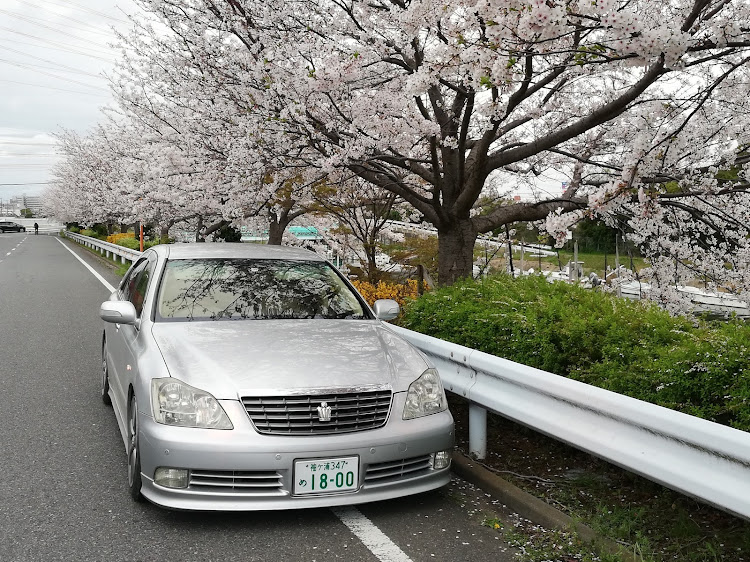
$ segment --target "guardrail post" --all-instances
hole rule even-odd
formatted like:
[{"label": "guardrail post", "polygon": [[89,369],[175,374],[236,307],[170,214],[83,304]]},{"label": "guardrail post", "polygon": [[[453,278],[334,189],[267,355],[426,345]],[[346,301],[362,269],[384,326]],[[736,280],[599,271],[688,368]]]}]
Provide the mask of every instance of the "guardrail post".
[{"label": "guardrail post", "polygon": [[484,460],[486,456],[487,442],[487,410],[471,402],[469,409],[469,452],[471,457],[477,460]]}]

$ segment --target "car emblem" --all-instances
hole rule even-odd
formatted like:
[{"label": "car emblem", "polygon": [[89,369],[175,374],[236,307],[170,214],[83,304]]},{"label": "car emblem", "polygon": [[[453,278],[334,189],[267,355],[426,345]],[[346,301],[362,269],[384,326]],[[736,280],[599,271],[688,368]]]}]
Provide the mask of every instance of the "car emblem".
[{"label": "car emblem", "polygon": [[317,412],[319,419],[319,421],[323,422],[327,422],[331,421],[332,407],[328,406],[327,402],[322,402],[320,406],[317,407]]}]

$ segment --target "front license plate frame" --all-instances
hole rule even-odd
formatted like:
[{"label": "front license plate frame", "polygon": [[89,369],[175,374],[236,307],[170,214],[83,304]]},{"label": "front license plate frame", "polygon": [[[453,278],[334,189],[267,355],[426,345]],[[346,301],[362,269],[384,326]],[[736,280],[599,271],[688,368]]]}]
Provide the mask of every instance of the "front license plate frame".
[{"label": "front license plate frame", "polygon": [[337,493],[348,493],[355,492],[359,485],[359,456],[349,456],[345,457],[311,458],[294,460],[294,479],[293,494],[301,496],[319,495]]}]

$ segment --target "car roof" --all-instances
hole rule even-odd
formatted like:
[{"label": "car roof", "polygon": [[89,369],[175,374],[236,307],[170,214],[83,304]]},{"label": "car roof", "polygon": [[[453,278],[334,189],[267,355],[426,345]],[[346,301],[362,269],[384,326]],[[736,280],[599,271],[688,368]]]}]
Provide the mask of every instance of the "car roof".
[{"label": "car roof", "polygon": [[158,245],[151,248],[156,253],[170,259],[231,258],[258,259],[273,259],[315,261],[325,261],[322,257],[311,251],[296,247],[249,243],[176,243]]}]

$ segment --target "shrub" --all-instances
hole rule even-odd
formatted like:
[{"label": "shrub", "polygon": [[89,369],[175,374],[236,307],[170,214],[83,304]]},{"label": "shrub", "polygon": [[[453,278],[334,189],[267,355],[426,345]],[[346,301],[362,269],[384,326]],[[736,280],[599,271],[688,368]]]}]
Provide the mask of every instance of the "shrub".
[{"label": "shrub", "polygon": [[503,275],[476,282],[469,280],[432,292],[406,304],[401,324],[405,327],[547,371],[744,430],[750,430],[750,326],[738,321],[723,323],[700,323],[673,317],[659,307],[561,283],[548,283],[543,277],[535,276],[516,279]]},{"label": "shrub", "polygon": [[100,223],[96,223],[89,228],[96,232],[96,237],[102,239],[106,239],[108,234],[108,230],[107,225]]},{"label": "shrub", "polygon": [[[132,238],[132,232],[130,237],[119,237],[115,243],[119,245],[135,250],[140,250],[140,240],[133,237]],[[145,240],[144,243],[144,250],[161,243],[159,240]]]},{"label": "shrub", "polygon": [[122,239],[127,238],[135,238],[135,234],[132,232],[126,232],[124,233],[120,233],[112,234],[107,236],[107,242],[113,243],[118,245]]},{"label": "shrub", "polygon": [[91,229],[85,229],[80,231],[80,234],[86,236],[94,238],[101,239],[101,238],[100,234],[96,231]]},{"label": "shrub", "polygon": [[417,280],[408,279],[405,284],[392,283],[381,281],[374,285],[370,282],[355,280],[351,282],[371,307],[377,299],[392,299],[397,301],[402,308],[408,300],[412,300],[418,298],[418,293]]},{"label": "shrub", "polygon": [[131,249],[138,250],[140,249],[140,240],[133,237],[122,237],[117,240],[117,244]]}]

